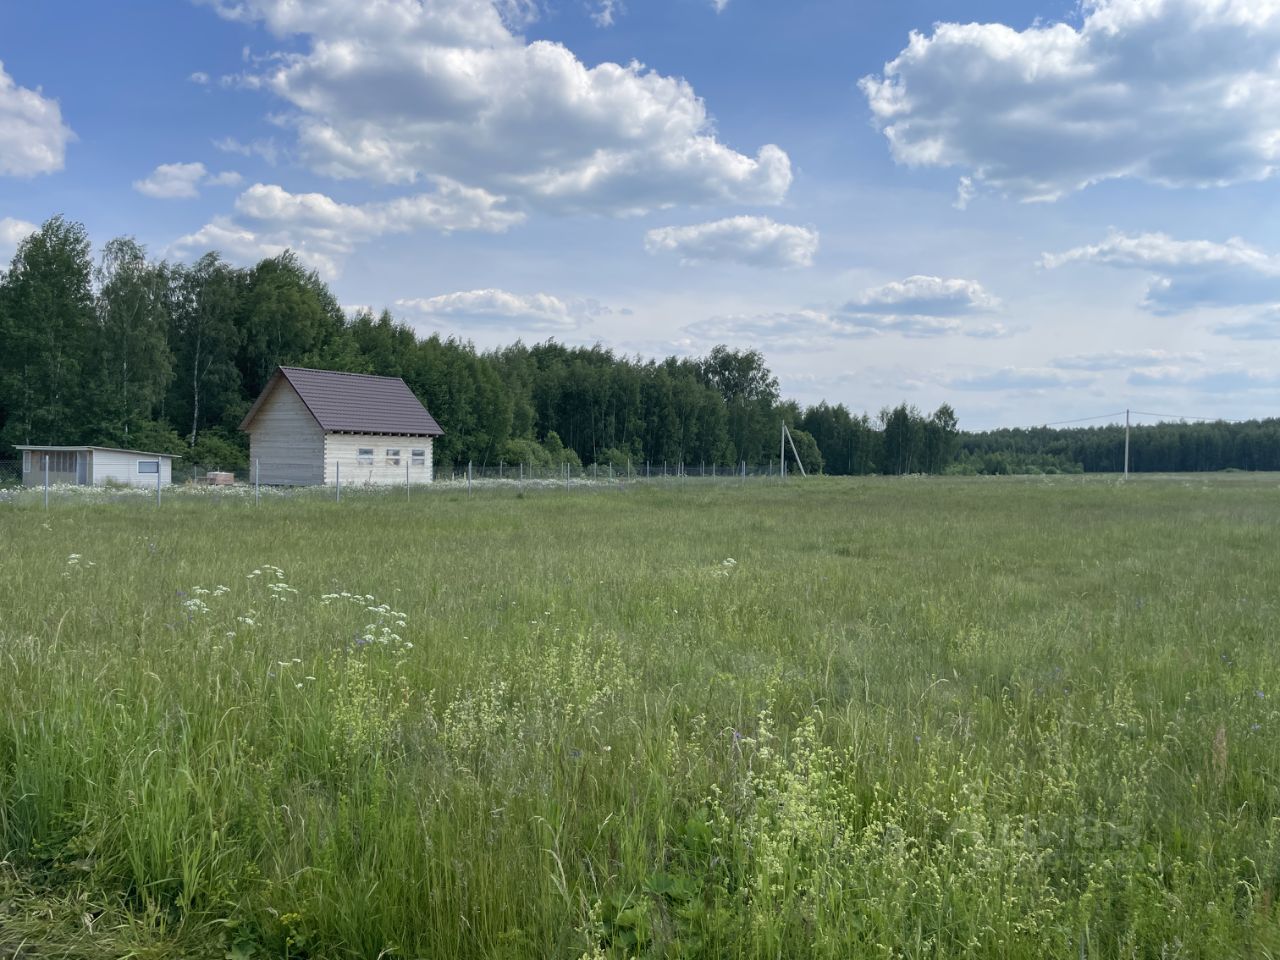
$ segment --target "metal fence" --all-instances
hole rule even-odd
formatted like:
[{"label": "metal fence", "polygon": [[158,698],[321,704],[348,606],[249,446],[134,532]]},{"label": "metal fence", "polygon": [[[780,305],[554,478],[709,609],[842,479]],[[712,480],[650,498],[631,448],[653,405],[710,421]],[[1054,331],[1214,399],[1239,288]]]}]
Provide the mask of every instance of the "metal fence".
[{"label": "metal fence", "polygon": [[58,483],[37,471],[24,476],[20,460],[0,460],[0,504],[45,506],[62,503],[131,502],[161,504],[174,498],[259,504],[287,499],[329,499],[337,502],[374,496],[412,498],[438,492],[585,490],[640,483],[723,484],[781,476],[774,465],[728,467],[716,464],[663,462],[580,465],[567,463],[548,467],[529,464],[438,464],[407,458],[355,458],[306,463],[262,460],[228,470],[174,462],[171,482],[165,482],[155,474],[97,484]]}]

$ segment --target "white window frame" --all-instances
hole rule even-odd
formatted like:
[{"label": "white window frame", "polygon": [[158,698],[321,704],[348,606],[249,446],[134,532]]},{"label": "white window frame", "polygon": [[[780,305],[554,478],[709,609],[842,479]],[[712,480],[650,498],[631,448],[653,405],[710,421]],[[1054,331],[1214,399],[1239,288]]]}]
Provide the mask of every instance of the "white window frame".
[{"label": "white window frame", "polygon": [[23,473],[26,474],[31,472],[31,465],[32,461],[31,456],[31,451],[23,451]]},{"label": "white window frame", "polygon": [[410,462],[412,467],[426,467],[426,448],[415,448],[410,450]]},{"label": "white window frame", "polygon": [[137,460],[137,475],[159,475],[161,472],[160,458],[152,460]]},{"label": "white window frame", "polygon": [[357,464],[363,466],[372,466],[374,462],[374,448],[357,448]]},{"label": "white window frame", "polygon": [[401,456],[401,448],[385,448],[385,461],[387,466],[400,466],[402,461]]}]

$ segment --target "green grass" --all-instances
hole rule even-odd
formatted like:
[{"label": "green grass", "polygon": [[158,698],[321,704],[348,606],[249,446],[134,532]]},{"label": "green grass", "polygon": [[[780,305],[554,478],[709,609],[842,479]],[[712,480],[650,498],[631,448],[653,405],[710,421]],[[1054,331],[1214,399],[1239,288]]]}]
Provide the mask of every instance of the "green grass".
[{"label": "green grass", "polygon": [[0,957],[623,958],[1280,957],[1274,898],[1280,879],[1280,483],[1274,475],[1207,478],[878,479],[631,486],[563,491],[396,494],[253,501],[172,495],[158,511],[142,500],[40,508],[35,498],[0,507]]}]

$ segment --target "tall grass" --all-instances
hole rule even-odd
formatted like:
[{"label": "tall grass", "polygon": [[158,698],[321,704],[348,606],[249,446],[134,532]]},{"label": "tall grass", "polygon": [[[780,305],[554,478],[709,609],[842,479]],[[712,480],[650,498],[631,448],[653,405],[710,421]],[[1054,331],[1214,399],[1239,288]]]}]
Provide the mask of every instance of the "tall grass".
[{"label": "tall grass", "polygon": [[139,503],[4,507],[0,520],[0,957],[24,941],[67,956],[518,958],[713,957],[1267,957],[1280,953],[1274,898],[1280,878],[1280,662],[1278,654],[1280,487],[1274,477],[1224,479],[869,480],[609,488],[573,492],[344,496],[344,503],[169,499],[159,511]]}]

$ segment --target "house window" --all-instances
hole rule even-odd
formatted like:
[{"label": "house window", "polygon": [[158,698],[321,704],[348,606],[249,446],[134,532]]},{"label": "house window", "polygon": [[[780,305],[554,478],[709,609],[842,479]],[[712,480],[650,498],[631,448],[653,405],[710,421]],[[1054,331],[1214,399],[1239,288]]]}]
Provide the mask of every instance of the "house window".
[{"label": "house window", "polygon": [[31,473],[31,451],[23,451],[23,473]]},{"label": "house window", "polygon": [[425,449],[411,449],[411,466],[416,467],[426,467],[426,453]]},{"label": "house window", "polygon": [[401,463],[401,450],[397,448],[395,449],[386,449],[386,466],[399,466]]},{"label": "house window", "polygon": [[372,466],[374,459],[374,448],[358,448],[357,455],[357,464]]},{"label": "house window", "polygon": [[141,460],[137,462],[137,470],[138,474],[158,474],[160,471],[160,464],[159,460]]}]

